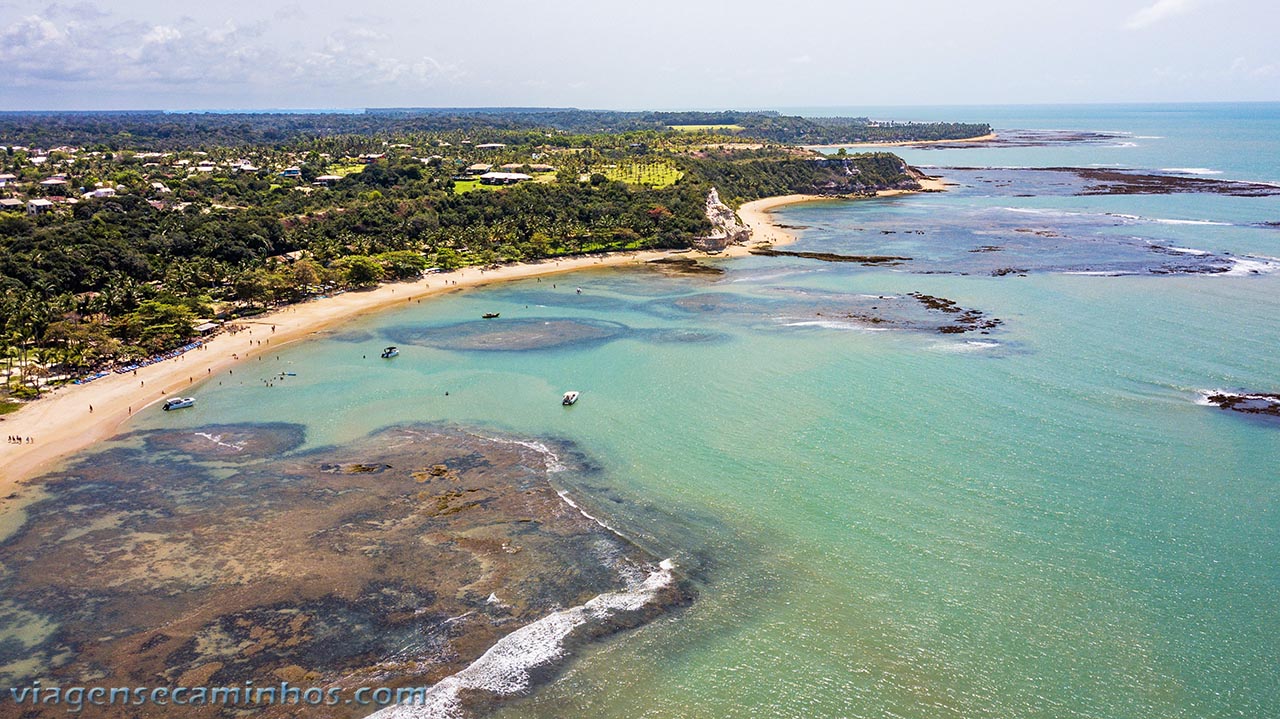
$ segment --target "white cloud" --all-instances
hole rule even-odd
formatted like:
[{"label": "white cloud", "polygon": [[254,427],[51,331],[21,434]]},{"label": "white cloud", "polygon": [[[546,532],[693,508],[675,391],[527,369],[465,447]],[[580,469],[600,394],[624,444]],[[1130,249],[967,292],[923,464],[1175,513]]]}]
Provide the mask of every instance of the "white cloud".
[{"label": "white cloud", "polygon": [[109,97],[156,97],[171,89],[211,95],[245,94],[276,95],[282,80],[295,86],[324,88],[326,92],[345,92],[380,86],[414,92],[451,83],[462,75],[457,66],[423,53],[420,47],[393,46],[387,33],[366,26],[343,28],[331,33],[289,38],[271,34],[271,22],[248,19],[201,21],[187,16],[159,24],[109,15],[87,23],[57,14],[27,15],[0,25],[0,66],[6,69],[6,81],[0,89],[0,107],[21,95],[16,89],[38,87],[52,94],[80,93],[89,89]]},{"label": "white cloud", "polygon": [[1160,22],[1170,17],[1186,13],[1199,4],[1201,0],[1157,0],[1154,3],[1135,12],[1126,23],[1126,27],[1130,29],[1141,29]]},{"label": "white cloud", "polygon": [[168,26],[154,26],[143,38],[143,45],[163,44],[175,41],[181,39],[182,35],[181,31],[176,28]]},{"label": "white cloud", "polygon": [[1267,78],[1280,75],[1280,67],[1273,63],[1256,64],[1243,57],[1237,57],[1233,62],[1230,68],[1230,72],[1234,74],[1262,78]]}]

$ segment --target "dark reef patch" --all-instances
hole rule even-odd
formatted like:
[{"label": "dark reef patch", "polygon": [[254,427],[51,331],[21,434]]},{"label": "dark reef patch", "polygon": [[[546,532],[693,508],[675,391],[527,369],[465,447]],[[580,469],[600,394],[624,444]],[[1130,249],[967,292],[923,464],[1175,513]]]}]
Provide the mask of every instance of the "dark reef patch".
[{"label": "dark reef patch", "polygon": [[826,252],[784,251],[762,248],[752,248],[749,253],[756,255],[776,257],[780,256],[805,258],[831,262],[842,262],[857,263],[866,266],[882,265],[895,266],[911,260],[912,257],[887,255],[846,255]]},{"label": "dark reef patch", "polygon": [[652,343],[667,344],[684,344],[688,343],[701,344],[723,343],[731,340],[731,335],[721,332],[699,329],[657,329],[644,331],[643,339]]},{"label": "dark reef patch", "polygon": [[1116,146],[1131,140],[1133,136],[1121,133],[1055,130],[998,130],[994,138],[984,140],[946,143],[929,143],[912,145],[912,149],[935,150],[1048,147],[1058,145],[1075,145]]},{"label": "dark reef patch", "polygon": [[[563,502],[548,479],[557,470],[577,477],[579,450],[557,441],[506,436],[444,424],[388,427],[348,445],[303,451],[253,464],[228,464],[222,455],[191,446],[191,430],[154,430],[145,434],[147,450],[124,444],[86,457],[39,481],[47,496],[27,507],[27,523],[3,544],[4,571],[0,578],[0,680],[7,686],[22,686],[38,678],[51,685],[128,686],[270,686],[285,681],[304,686],[420,686],[438,681],[468,665],[503,636],[558,609],[579,605],[603,592],[626,590],[655,567],[648,555]],[[676,585],[640,612],[603,619],[580,634],[589,637],[632,625],[690,597]],[[305,716],[350,719],[368,711],[343,705],[309,710]],[[218,425],[222,437],[260,434],[263,426]],[[229,718],[236,710],[201,706],[183,716]],[[134,717],[170,717],[168,707],[130,707]],[[296,706],[255,709],[256,716],[297,717]],[[85,707],[83,717],[119,717],[109,708]],[[31,717],[66,716],[65,706],[30,713]],[[199,454],[206,462],[174,460],[173,454]],[[275,429],[292,437],[290,424]]]},{"label": "dark reef patch", "polygon": [[1274,419],[1280,419],[1280,394],[1215,392],[1206,395],[1206,401],[1224,410]]},{"label": "dark reef patch", "polygon": [[[1165,218],[1029,206],[1011,202],[1009,207],[992,203],[986,198],[1007,196],[1007,190],[999,188],[1008,181],[1020,188],[1032,187],[1039,196],[1058,197],[1080,194],[1087,184],[1070,174],[1048,170],[991,169],[947,171],[947,177],[963,184],[957,191],[984,198],[971,206],[930,208],[905,215],[860,215],[848,227],[839,222],[817,228],[804,236],[804,247],[811,255],[854,259],[885,257],[913,258],[899,267],[900,271],[922,274],[944,274],[1001,277],[1013,277],[1035,273],[1085,273],[1103,275],[1159,275],[1267,273],[1280,269],[1280,263],[1268,257],[1234,255],[1199,247],[1195,240],[1170,236],[1172,226],[1197,219]],[[803,207],[792,211],[802,218],[815,211]],[[927,239],[916,233],[927,232]]]},{"label": "dark reef patch", "polygon": [[715,315],[717,319],[762,328],[836,328],[898,329],[952,334],[974,331],[988,333],[1002,321],[987,316],[982,311],[964,308],[950,300],[923,295],[880,295],[839,293],[796,289],[779,289],[771,296],[749,296],[727,293],[700,293],[665,302],[650,303],[646,308],[653,313],[670,319],[695,315]]},{"label": "dark reef patch", "polygon": [[457,351],[523,351],[595,346],[627,336],[633,331],[622,323],[601,320],[546,317],[548,318],[504,319],[469,322],[434,327],[406,326],[394,327],[387,330],[387,335],[393,342],[403,345],[419,345]]},{"label": "dark reef patch", "polygon": [[302,425],[286,423],[247,423],[230,425],[206,425],[186,430],[156,430],[139,432],[148,451],[177,453],[199,460],[213,460],[237,462],[251,461],[274,456],[296,449],[305,442],[305,429]]},{"label": "dark reef patch", "polygon": [[328,339],[341,342],[348,343],[361,344],[374,342],[378,339],[375,334],[369,331],[363,330],[347,330],[339,332],[329,332],[323,331],[316,333],[322,335],[328,335]]},{"label": "dark reef patch", "polygon": [[948,179],[984,189],[992,194],[1007,196],[1060,196],[1202,194],[1214,194],[1244,197],[1267,197],[1280,195],[1280,187],[1273,184],[1208,178],[1121,168],[1063,167],[1029,168],[949,167],[944,170]]},{"label": "dark reef patch", "polygon": [[644,266],[670,276],[719,276],[724,274],[725,270],[721,267],[703,264],[692,257],[666,257],[648,261]]},{"label": "dark reef patch", "polygon": [[1089,184],[1077,194],[1086,195],[1116,195],[1200,193],[1218,194],[1242,197],[1263,197],[1280,195],[1280,187],[1268,184],[1164,174],[1147,173],[1131,170],[1088,168],[1048,168],[1048,171],[1074,174]]}]

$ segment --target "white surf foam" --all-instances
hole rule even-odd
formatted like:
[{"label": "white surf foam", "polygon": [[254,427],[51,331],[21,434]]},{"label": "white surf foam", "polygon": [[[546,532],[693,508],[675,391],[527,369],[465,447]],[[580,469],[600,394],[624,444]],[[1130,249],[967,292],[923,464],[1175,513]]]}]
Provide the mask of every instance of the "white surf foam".
[{"label": "white surf foam", "polygon": [[627,539],[624,535],[603,521],[587,512],[571,498],[565,490],[555,489],[558,496],[567,504],[579,512],[584,517],[594,522],[601,527],[623,539]]},{"label": "white surf foam", "polygon": [[793,327],[818,327],[829,329],[852,331],[876,332],[887,331],[890,328],[868,327],[862,324],[851,322],[844,322],[832,320],[801,320],[803,321],[784,322],[784,326]]},{"label": "white surf foam", "polygon": [[224,435],[213,435],[209,433],[201,432],[196,432],[195,435],[209,440],[216,445],[234,450],[241,453],[244,449],[244,441],[237,443],[230,443],[222,441]]},{"label": "white surf foam", "polygon": [[1217,226],[1231,226],[1231,223],[1221,222],[1217,221],[1201,220],[1172,219],[1166,218],[1149,218],[1148,221],[1160,224],[1175,225]]},{"label": "white surf foam", "polygon": [[1000,343],[992,341],[969,340],[962,342],[939,342],[930,346],[930,349],[941,352],[956,353],[966,353],[983,351],[999,347]]},{"label": "white surf foam", "polygon": [[1232,223],[1206,220],[1181,219],[1167,218],[1155,218],[1129,214],[1119,213],[1107,213],[1109,216],[1136,222],[1145,222],[1158,224],[1173,225],[1212,226],[1232,226]]},{"label": "white surf foam", "polygon": [[1280,259],[1274,258],[1244,257],[1246,258],[1232,258],[1233,264],[1231,269],[1224,273],[1218,273],[1218,276],[1244,276],[1275,273],[1280,270]]},{"label": "white surf foam", "polygon": [[544,459],[547,473],[555,473],[568,469],[560,460],[559,456],[543,443],[531,440],[521,440],[512,438],[492,437],[485,435],[476,434],[474,435],[493,442],[507,444],[512,444],[525,447],[539,453]]},{"label": "white surf foam", "polygon": [[618,613],[642,609],[653,600],[659,591],[671,585],[674,580],[674,561],[665,559],[641,581],[621,591],[600,594],[582,605],[552,613],[503,637],[478,659],[463,670],[439,682],[426,691],[423,704],[387,707],[371,715],[369,719],[454,719],[461,716],[461,693],[465,691],[483,691],[499,696],[508,696],[527,690],[531,679],[530,671],[564,657],[564,641],[577,629],[589,623],[606,621]]},{"label": "white surf foam", "polygon": [[1223,174],[1222,171],[1209,168],[1191,167],[1187,167],[1181,168],[1176,167],[1172,168],[1161,168],[1160,171],[1170,173],[1192,175],[1216,175]]},{"label": "white surf foam", "polygon": [[1195,400],[1195,404],[1203,406],[1210,406],[1214,407],[1218,406],[1208,400],[1208,397],[1214,395],[1225,395],[1232,396],[1234,393],[1218,390],[1202,390],[1197,390],[1197,399]]}]

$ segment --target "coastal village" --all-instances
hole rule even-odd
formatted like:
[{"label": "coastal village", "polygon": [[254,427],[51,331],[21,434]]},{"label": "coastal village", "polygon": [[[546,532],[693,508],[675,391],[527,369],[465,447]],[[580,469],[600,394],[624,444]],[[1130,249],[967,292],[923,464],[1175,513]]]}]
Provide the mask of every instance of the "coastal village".
[{"label": "coastal village", "polygon": [[832,157],[799,146],[770,143],[708,125],[646,132],[578,134],[552,130],[424,133],[299,139],[291,144],[204,146],[163,149],[118,140],[46,146],[12,143],[0,146],[0,227],[11,244],[0,271],[15,279],[0,294],[4,386],[0,388],[0,406],[11,412],[56,386],[84,384],[171,357],[277,307],[389,282],[411,281],[467,267],[488,268],[609,252],[693,248],[714,254],[751,238],[734,209],[746,201],[779,194],[849,195],[916,189],[920,178],[898,158],[888,154]]}]

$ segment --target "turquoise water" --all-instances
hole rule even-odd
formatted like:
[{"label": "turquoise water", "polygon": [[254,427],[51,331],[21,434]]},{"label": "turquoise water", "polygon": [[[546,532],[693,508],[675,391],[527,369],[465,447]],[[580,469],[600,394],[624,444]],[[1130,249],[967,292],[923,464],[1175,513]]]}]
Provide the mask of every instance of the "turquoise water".
[{"label": "turquoise water", "polygon": [[[659,555],[673,557],[699,594],[692,607],[580,651],[558,680],[497,712],[500,717],[1263,717],[1280,705],[1280,427],[1201,405],[1198,391],[1217,388],[1280,392],[1280,274],[1078,275],[1059,270],[1073,243],[1028,241],[1016,256],[1032,265],[1026,275],[920,274],[953,264],[971,242],[1009,243],[1035,228],[1094,245],[1102,266],[1146,257],[1133,248],[1158,243],[1230,257],[1280,257],[1280,231],[1259,224],[1280,219],[1280,199],[1201,195],[1020,198],[982,184],[944,194],[787,208],[781,220],[806,227],[796,248],[869,253],[909,243],[915,266],[869,268],[774,257],[721,261],[723,277],[672,280],[641,269],[600,270],[459,293],[361,320],[198,388],[198,408],[175,415],[148,410],[135,427],[192,426],[212,422],[302,421],[311,446],[348,442],[386,424],[435,419],[572,440],[601,471],[559,479],[581,504]],[[1225,105],[1188,114],[1073,108],[1017,122],[1016,110],[992,110],[1013,127],[1100,128],[1162,138],[1133,148],[1067,147],[904,152],[910,161],[960,165],[1043,166],[1118,162],[1140,168],[1217,167],[1237,179],[1277,180],[1253,152],[1208,150],[1187,138],[1215,137],[1216,149],[1249,145],[1266,124],[1272,158],[1280,156],[1280,110],[1268,105],[1261,119]],[[989,336],[870,330],[815,319],[778,300],[830,292],[889,296],[913,291],[947,297],[1005,322]],[[460,349],[485,312],[501,312],[501,320],[587,320],[591,338],[553,347],[504,351]],[[678,301],[705,293],[724,294],[754,311],[725,312]],[[583,393],[568,411],[557,400],[569,388]],[[402,356],[385,362],[376,353],[393,342]],[[923,230],[909,238],[879,233],[884,228]],[[1023,224],[1010,218],[1009,208],[1034,211]],[[282,371],[297,373],[268,387],[262,380]]]}]

